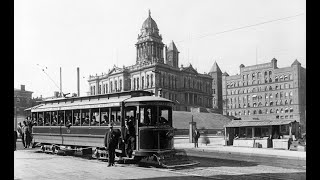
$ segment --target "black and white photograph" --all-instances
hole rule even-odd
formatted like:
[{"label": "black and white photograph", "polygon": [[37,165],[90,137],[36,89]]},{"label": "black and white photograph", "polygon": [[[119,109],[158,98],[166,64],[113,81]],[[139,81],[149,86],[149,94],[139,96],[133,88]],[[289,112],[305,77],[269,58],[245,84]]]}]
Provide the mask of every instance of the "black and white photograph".
[{"label": "black and white photograph", "polygon": [[14,67],[13,122],[14,127],[13,160],[13,176],[15,180],[64,180],[151,179],[188,180],[194,179],[273,180],[306,180],[306,133],[307,129],[306,110],[306,0],[300,0],[198,0],[89,0],[13,0]]}]

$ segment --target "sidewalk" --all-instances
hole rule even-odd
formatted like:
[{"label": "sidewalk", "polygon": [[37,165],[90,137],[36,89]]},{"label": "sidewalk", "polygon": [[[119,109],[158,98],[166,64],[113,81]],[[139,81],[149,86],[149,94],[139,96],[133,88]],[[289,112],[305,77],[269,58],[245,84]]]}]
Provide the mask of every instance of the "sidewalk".
[{"label": "sidewalk", "polygon": [[199,147],[198,148],[194,148],[194,144],[192,143],[177,143],[173,145],[175,146],[174,147],[178,149],[188,149],[196,151],[218,152],[230,153],[235,154],[244,154],[258,156],[276,157],[294,159],[302,160],[306,160],[306,152],[277,149],[269,148],[259,148],[239,147],[227,146],[215,144],[209,144],[206,146],[205,144],[199,143]]}]

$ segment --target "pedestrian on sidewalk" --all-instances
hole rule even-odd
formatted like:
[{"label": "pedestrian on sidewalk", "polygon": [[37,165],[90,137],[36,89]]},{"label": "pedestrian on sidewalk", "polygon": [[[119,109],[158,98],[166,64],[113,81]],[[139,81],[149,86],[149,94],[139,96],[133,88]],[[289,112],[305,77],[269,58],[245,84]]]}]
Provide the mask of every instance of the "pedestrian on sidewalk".
[{"label": "pedestrian on sidewalk", "polygon": [[113,124],[111,122],[109,125],[109,129],[110,128],[108,132],[106,132],[104,139],[105,146],[107,151],[108,151],[108,167],[113,166],[114,166],[115,154],[115,149],[117,145],[118,139],[117,140],[117,135],[113,128]]},{"label": "pedestrian on sidewalk", "polygon": [[194,144],[196,149],[198,146],[198,140],[200,136],[200,132],[196,129],[198,128],[195,128],[194,135]]}]

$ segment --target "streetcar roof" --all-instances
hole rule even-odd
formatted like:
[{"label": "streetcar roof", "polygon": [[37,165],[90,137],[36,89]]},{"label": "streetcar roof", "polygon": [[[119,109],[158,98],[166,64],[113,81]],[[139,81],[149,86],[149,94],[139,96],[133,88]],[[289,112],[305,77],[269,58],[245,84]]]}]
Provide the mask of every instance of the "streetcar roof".
[{"label": "streetcar roof", "polygon": [[30,108],[27,110],[31,110],[31,112],[53,111],[64,110],[86,109],[93,108],[118,107],[120,107],[122,102],[126,103],[145,102],[149,103],[150,102],[156,102],[169,103],[169,104],[173,103],[172,101],[161,97],[149,96],[132,97],[128,96],[117,96],[113,97],[103,96],[93,96],[89,98],[89,97],[81,99],[68,99],[57,101],[44,101],[39,105]]},{"label": "streetcar roof", "polygon": [[135,97],[127,99],[124,101],[125,103],[128,102],[141,102],[156,101],[171,102],[173,103],[173,101],[160,97],[154,96],[142,96],[140,97]]}]

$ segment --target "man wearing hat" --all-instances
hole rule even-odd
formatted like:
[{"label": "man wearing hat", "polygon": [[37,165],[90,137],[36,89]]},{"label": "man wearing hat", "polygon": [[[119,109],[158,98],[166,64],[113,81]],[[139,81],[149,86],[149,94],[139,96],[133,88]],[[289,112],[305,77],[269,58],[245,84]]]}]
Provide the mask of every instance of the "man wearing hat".
[{"label": "man wearing hat", "polygon": [[104,138],[105,146],[108,152],[108,167],[110,166],[114,166],[115,153],[115,149],[118,141],[117,140],[117,135],[113,128],[113,124],[111,122],[109,125],[109,131],[107,131]]}]

